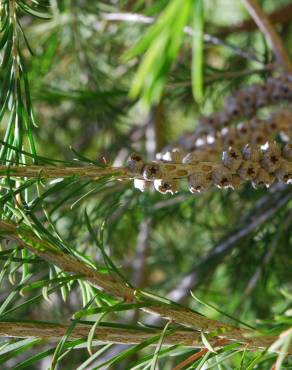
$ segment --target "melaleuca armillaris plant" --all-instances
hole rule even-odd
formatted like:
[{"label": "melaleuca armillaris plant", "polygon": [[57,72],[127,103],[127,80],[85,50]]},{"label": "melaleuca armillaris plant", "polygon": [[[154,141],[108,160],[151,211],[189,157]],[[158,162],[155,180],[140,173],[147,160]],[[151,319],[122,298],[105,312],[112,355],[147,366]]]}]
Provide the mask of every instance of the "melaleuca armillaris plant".
[{"label": "melaleuca armillaris plant", "polygon": [[[212,2],[202,0],[102,1],[0,0],[0,141],[1,145],[0,248],[0,369],[176,369],[283,369],[291,367],[291,221],[292,152],[291,147],[291,63],[284,45],[288,45],[291,5],[267,0],[261,2],[262,10],[256,0],[243,0],[243,7],[234,2]],[[246,9],[253,17],[244,21]]]}]

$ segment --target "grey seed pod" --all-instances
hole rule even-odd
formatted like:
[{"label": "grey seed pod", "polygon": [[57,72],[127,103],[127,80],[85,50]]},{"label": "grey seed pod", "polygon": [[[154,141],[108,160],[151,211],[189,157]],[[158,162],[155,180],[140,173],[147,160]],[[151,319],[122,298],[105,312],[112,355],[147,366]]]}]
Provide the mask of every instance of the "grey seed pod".
[{"label": "grey seed pod", "polygon": [[188,177],[189,189],[191,193],[201,193],[207,190],[211,187],[212,183],[210,176],[204,173],[198,172],[199,173],[195,173]]},{"label": "grey seed pod", "polygon": [[292,184],[292,164],[289,162],[285,162],[287,161],[283,162],[282,163],[279,169],[275,173],[278,180],[287,184]]},{"label": "grey seed pod", "polygon": [[271,94],[271,97],[270,98],[273,103],[278,103],[281,99],[282,98],[281,93],[281,87],[276,85],[275,85]]},{"label": "grey seed pod", "polygon": [[127,167],[130,173],[140,174],[144,165],[144,163],[143,159],[141,155],[136,153],[132,153],[129,157],[127,163]]},{"label": "grey seed pod", "polygon": [[220,166],[213,171],[212,176],[212,180],[215,185],[220,188],[225,188],[232,187],[232,172],[227,168],[223,166]]},{"label": "grey seed pod", "polygon": [[213,116],[215,120],[220,127],[225,126],[227,126],[230,120],[230,115],[224,110],[217,112],[213,114]]},{"label": "grey seed pod", "polygon": [[260,168],[260,165],[256,162],[254,162],[246,160],[247,161],[244,161],[240,167],[237,172],[240,177],[245,180],[247,180],[249,181],[254,179],[257,175]]},{"label": "grey seed pod", "polygon": [[292,91],[292,84],[288,82],[284,83],[280,86],[280,93],[284,100],[285,99],[289,99],[291,95]]},{"label": "grey seed pod", "polygon": [[260,147],[256,145],[246,144],[244,148],[243,149],[243,157],[246,161],[247,160],[255,162],[259,162],[262,158],[262,152]]},{"label": "grey seed pod", "polygon": [[240,123],[237,127],[237,135],[241,141],[245,141],[246,142],[247,138],[248,140],[251,134],[251,126],[246,123]]},{"label": "grey seed pod", "polygon": [[279,132],[280,130],[279,119],[276,118],[278,117],[271,117],[266,121],[266,125],[265,126],[267,130],[267,132],[272,133],[270,134],[275,134]]},{"label": "grey seed pod", "polygon": [[252,94],[251,93],[248,88],[240,90],[239,90],[236,95],[236,99],[240,107],[241,112],[248,116],[254,113],[255,109],[256,100],[254,95]]},{"label": "grey seed pod", "polygon": [[154,180],[154,188],[158,191],[163,194],[165,194],[169,193],[173,195],[179,191],[179,180],[169,178],[163,178],[165,179]]},{"label": "grey seed pod", "polygon": [[252,182],[253,187],[256,188],[265,187],[269,187],[273,184],[274,180],[274,176],[270,174],[265,170],[262,168],[260,168],[258,173],[254,180]]},{"label": "grey seed pod", "polygon": [[142,179],[134,179],[134,187],[142,192],[143,192],[148,189],[151,188],[152,184],[152,183]]},{"label": "grey seed pod", "polygon": [[267,140],[267,134],[261,129],[259,129],[253,132],[252,132],[250,141],[251,141],[252,144],[260,145],[264,144]]},{"label": "grey seed pod", "polygon": [[256,117],[250,120],[250,126],[252,131],[255,130],[261,129],[263,125],[264,121],[261,119],[257,117]]},{"label": "grey seed pod", "polygon": [[269,145],[265,152],[264,152],[262,161],[261,162],[262,167],[269,172],[274,172],[280,167],[282,160],[281,154],[281,150],[278,145],[274,142],[269,142]]},{"label": "grey seed pod", "polygon": [[145,180],[151,180],[160,179],[162,176],[162,172],[160,167],[158,163],[152,162],[154,163],[146,164],[143,168],[143,169],[142,173]]},{"label": "grey seed pod", "polygon": [[210,128],[214,127],[218,125],[215,115],[211,115],[209,116],[203,116],[198,119],[198,123],[199,125],[205,127],[203,126],[208,126],[208,128]]},{"label": "grey seed pod", "polygon": [[233,171],[237,171],[237,170],[240,166],[242,162],[242,157],[241,153],[238,149],[230,147],[227,151],[224,151],[222,157],[222,161],[225,167],[226,167]]},{"label": "grey seed pod", "polygon": [[242,114],[240,105],[236,98],[237,97],[231,96],[227,98],[225,104],[225,109],[228,114],[229,114],[230,118],[237,118]]},{"label": "grey seed pod", "polygon": [[287,143],[284,147],[282,151],[282,153],[283,157],[289,161],[292,161],[292,143],[290,142],[291,143]]},{"label": "grey seed pod", "polygon": [[257,107],[260,108],[265,106],[269,103],[271,94],[272,92],[273,86],[268,84],[261,84],[257,85],[256,104]]},{"label": "grey seed pod", "polygon": [[237,143],[238,139],[237,137],[237,133],[234,129],[230,129],[226,134],[224,134],[222,138],[223,142],[223,146],[224,148],[228,148],[233,146]]}]

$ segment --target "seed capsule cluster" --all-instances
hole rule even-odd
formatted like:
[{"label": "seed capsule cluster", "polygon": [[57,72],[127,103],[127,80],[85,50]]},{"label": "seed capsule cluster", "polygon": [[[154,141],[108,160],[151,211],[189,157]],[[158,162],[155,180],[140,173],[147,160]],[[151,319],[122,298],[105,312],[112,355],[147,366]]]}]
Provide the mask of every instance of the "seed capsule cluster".
[{"label": "seed capsule cluster", "polygon": [[278,77],[269,78],[265,84],[257,84],[242,88],[226,99],[225,105],[222,111],[216,112],[206,117],[201,117],[199,120],[200,132],[210,132],[218,130],[218,128],[226,126],[233,120],[242,117],[251,117],[255,115],[258,109],[271,105],[275,105],[282,101],[291,102],[292,100],[292,75],[282,75]]},{"label": "seed capsule cluster", "polygon": [[[219,154],[230,146],[237,147],[241,147],[248,143],[257,144],[259,145],[272,140],[278,135],[285,141],[292,137],[292,111],[287,109],[282,109],[271,114],[269,118],[265,119],[254,118],[248,121],[239,123],[236,127],[226,127],[212,134],[203,134],[198,137],[197,132],[192,134],[186,134],[180,137],[174,145],[180,148],[181,151],[189,152],[192,151],[207,151]],[[164,154],[172,150],[170,146],[165,148]],[[160,155],[159,159],[164,156]]]},{"label": "seed capsule cluster", "polygon": [[135,180],[134,186],[143,192],[149,186],[153,185],[156,190],[164,194],[168,193],[173,194],[178,192],[180,184],[180,180],[187,178],[189,189],[192,193],[200,193],[208,189],[213,185],[219,188],[228,188],[237,189],[244,181],[250,181],[255,188],[264,186],[269,187],[274,181],[280,181],[288,184],[292,184],[292,144],[288,143],[281,149],[280,145],[273,141],[269,141],[263,146],[252,144],[246,144],[242,150],[231,147],[224,151],[220,161],[211,161],[209,157],[206,162],[200,158],[195,158],[191,152],[184,156],[178,149],[174,150],[174,156],[177,162],[172,161],[171,159],[152,162],[150,163],[144,163],[140,156],[136,154],[130,156],[128,163],[128,170]]}]

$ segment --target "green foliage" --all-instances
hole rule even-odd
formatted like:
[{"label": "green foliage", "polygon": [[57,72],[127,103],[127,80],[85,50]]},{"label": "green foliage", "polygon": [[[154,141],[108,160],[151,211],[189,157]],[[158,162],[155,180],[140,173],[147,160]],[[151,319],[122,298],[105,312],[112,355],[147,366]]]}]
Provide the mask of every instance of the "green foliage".
[{"label": "green foliage", "polygon": [[[173,332],[193,330],[171,321],[155,321],[149,310],[153,306],[178,309],[177,301],[208,317],[245,328],[254,328],[261,334],[282,335],[273,347],[287,350],[291,341],[291,244],[291,188],[282,187],[256,191],[247,185],[236,192],[215,190],[196,197],[184,191],[174,196],[138,192],[126,181],[115,181],[112,176],[96,179],[75,176],[53,179],[36,178],[16,177],[5,168],[6,176],[0,179],[0,219],[18,226],[22,242],[31,241],[24,231],[49,244],[54,252],[63,252],[96,271],[135,290],[135,301],[123,301],[91,285],[81,273],[72,275],[37,256],[1,230],[0,270],[0,325],[5,322],[67,324],[66,334],[53,340],[35,338],[15,339],[0,337],[0,369],[39,369],[46,366],[52,369],[122,368],[127,369],[171,369],[200,351],[180,344],[163,346]],[[241,86],[265,80],[267,73],[266,65],[273,59],[264,39],[256,32],[232,32],[224,37],[221,28],[244,19],[246,11],[223,0],[91,1],[85,0],[0,0],[0,140],[1,165],[22,167],[34,164],[59,168],[89,166],[99,168],[124,164],[129,152],[138,151],[151,158],[153,145],[160,151],[159,142],[170,142],[185,130],[194,130],[195,121],[201,113],[208,113],[219,107],[225,97]],[[187,365],[189,369],[270,369],[273,364],[282,369],[291,367],[291,358],[266,351],[245,351],[237,342],[215,349],[212,340],[216,333],[200,333],[200,343],[208,352]],[[138,344],[118,345],[95,339],[99,328],[147,332],[149,337]],[[88,336],[74,340],[70,335],[78,325],[88,325]],[[291,23],[279,27],[283,41],[289,43]],[[271,11],[288,3],[265,0],[262,5]],[[255,220],[262,220],[253,228]]]}]

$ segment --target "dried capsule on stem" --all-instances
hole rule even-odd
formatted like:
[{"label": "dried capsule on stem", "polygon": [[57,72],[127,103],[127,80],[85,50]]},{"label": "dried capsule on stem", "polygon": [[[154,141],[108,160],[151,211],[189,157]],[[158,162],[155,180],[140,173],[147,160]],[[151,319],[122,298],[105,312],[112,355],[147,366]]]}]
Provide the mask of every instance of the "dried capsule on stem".
[{"label": "dried capsule on stem", "polygon": [[254,188],[265,187],[269,187],[273,184],[274,180],[274,176],[270,174],[265,170],[262,168],[260,168],[257,175],[253,181],[252,180],[252,184]]},{"label": "dried capsule on stem", "polygon": [[282,151],[282,153],[283,157],[289,161],[292,161],[292,143],[287,143],[284,147]]},{"label": "dried capsule on stem", "polygon": [[136,153],[132,153],[128,159],[127,163],[127,167],[130,173],[133,173],[140,174],[144,165],[144,163],[143,159],[141,155]]},{"label": "dried capsule on stem", "polygon": [[179,191],[179,180],[175,179],[167,178],[163,178],[165,179],[154,180],[154,188],[158,191],[163,194],[165,194],[169,193],[173,195]]},{"label": "dried capsule on stem", "polygon": [[145,180],[149,180],[153,181],[153,180],[162,178],[162,172],[160,167],[158,163],[149,163],[151,164],[146,164],[143,168],[142,174]]},{"label": "dried capsule on stem", "polygon": [[237,172],[240,177],[245,180],[249,181],[254,179],[257,175],[260,168],[260,167],[259,163],[250,161],[246,160],[248,161],[244,161],[240,167]]},{"label": "dried capsule on stem", "polygon": [[222,157],[222,161],[225,167],[229,168],[230,170],[235,171],[239,168],[242,162],[242,157],[241,153],[238,149],[230,147],[227,151],[224,151]]},{"label": "dried capsule on stem", "polygon": [[260,147],[256,145],[247,144],[243,149],[243,157],[246,161],[247,160],[255,162],[259,162],[262,158],[262,152]]},{"label": "dried capsule on stem", "polygon": [[232,172],[227,168],[223,166],[220,166],[214,170],[212,174],[212,180],[215,185],[220,188],[225,188],[232,187]]},{"label": "dried capsule on stem", "polygon": [[196,173],[195,173],[188,177],[189,189],[191,193],[201,193],[207,190],[211,187],[212,183],[210,175],[200,172]]},{"label": "dried capsule on stem", "polygon": [[292,184],[292,164],[289,162],[285,162],[287,161],[283,162],[282,163],[279,169],[275,173],[278,180],[287,184]]},{"label": "dried capsule on stem", "polygon": [[268,171],[269,173],[274,172],[280,167],[282,158],[281,157],[281,150],[278,145],[274,142],[268,142],[268,147],[265,151],[263,155],[263,158],[261,162],[262,167]]}]

